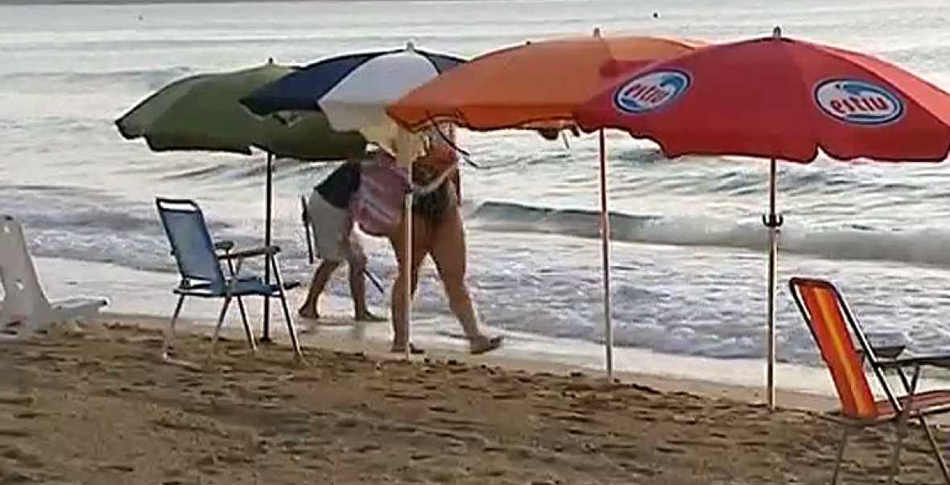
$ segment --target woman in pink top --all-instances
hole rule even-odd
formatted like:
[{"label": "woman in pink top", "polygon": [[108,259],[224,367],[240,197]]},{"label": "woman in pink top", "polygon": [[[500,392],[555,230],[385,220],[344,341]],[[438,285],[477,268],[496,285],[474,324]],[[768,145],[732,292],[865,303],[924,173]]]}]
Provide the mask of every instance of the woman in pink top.
[{"label": "woman in pink top", "polygon": [[[450,130],[446,136],[432,129],[429,134],[429,149],[426,155],[413,162],[413,184],[416,188],[436,185],[430,192],[415,195],[412,211],[412,250],[411,275],[413,296],[417,287],[419,268],[426,257],[431,256],[435,264],[449,301],[450,307],[462,326],[469,343],[470,353],[478,354],[497,349],[502,344],[502,336],[488,337],[480,331],[477,313],[465,281],[467,260],[465,237],[463,223],[460,211],[460,180],[455,149],[442,137],[454,135]],[[400,215],[399,228],[388,235],[399,263],[399,272],[392,291],[391,317],[393,322],[394,338],[391,350],[395,352],[405,352],[407,345],[414,354],[423,352],[408,341],[408,324],[405,320],[405,279],[404,275],[405,235],[405,213]]]},{"label": "woman in pink top", "polygon": [[419,267],[427,256],[432,256],[449,300],[450,306],[463,328],[472,353],[483,353],[499,347],[502,342],[501,337],[488,337],[480,331],[477,314],[465,282],[466,264],[466,250],[463,224],[459,208],[460,194],[456,152],[437,130],[429,134],[428,153],[413,162],[413,182],[409,185],[404,169],[397,167],[394,159],[382,150],[376,151],[373,165],[363,167],[361,184],[351,210],[365,233],[389,237],[399,264],[398,276],[393,286],[391,312],[394,334],[392,352],[404,352],[408,349],[417,354],[423,351],[408,342],[408,323],[405,318],[405,214],[403,210],[403,198],[408,190],[415,190],[412,212],[412,293],[417,289]]}]

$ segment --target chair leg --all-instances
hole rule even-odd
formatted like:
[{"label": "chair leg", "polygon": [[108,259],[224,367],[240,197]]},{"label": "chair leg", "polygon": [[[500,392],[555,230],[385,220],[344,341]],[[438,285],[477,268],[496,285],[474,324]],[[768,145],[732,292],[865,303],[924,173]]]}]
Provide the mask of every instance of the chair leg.
[{"label": "chair leg", "polygon": [[269,256],[273,271],[284,315],[288,328],[295,356],[299,358],[302,357],[302,352],[300,347],[296,330],[286,299],[282,278],[277,261],[276,256]]},{"label": "chair leg", "polygon": [[231,296],[226,296],[219,315],[215,329],[213,335],[211,347],[209,354],[209,359],[213,358],[215,351],[215,347],[219,338],[219,334],[221,329],[228,310],[229,306],[231,302],[232,298]]},{"label": "chair leg", "polygon": [[175,337],[175,325],[183,306],[183,303],[185,299],[185,295],[180,295],[169,324],[168,330],[165,336],[162,356],[163,360],[168,360],[170,357],[170,351],[173,346],[173,341]]},{"label": "chair leg", "polygon": [[236,297],[240,313],[248,342],[251,349],[253,353],[257,353],[257,348],[253,333],[248,321],[245,306],[244,306],[242,297]]},{"label": "chair leg", "polygon": [[906,415],[902,415],[896,422],[896,440],[891,463],[891,475],[888,483],[892,485],[896,482],[896,477],[898,474],[900,467],[900,454],[906,432]]},{"label": "chair leg", "polygon": [[[238,296],[237,298],[239,310],[241,315],[243,325],[245,329],[247,339],[250,347],[253,353],[256,353],[257,349],[254,337],[248,322],[245,306],[244,306],[242,297]],[[236,278],[238,274],[231,258],[227,259],[227,263],[231,277]],[[226,254],[230,254],[230,249],[226,250]]]},{"label": "chair leg", "polygon": [[841,441],[839,447],[834,471],[831,482],[831,485],[837,485],[838,478],[846,447],[848,438],[851,430],[850,426],[845,425]]},{"label": "chair leg", "polygon": [[933,451],[946,483],[950,485],[950,471],[945,460],[942,455],[940,448],[934,437],[932,430],[930,429],[923,416],[919,416],[919,420],[924,429],[928,439],[932,447]]}]

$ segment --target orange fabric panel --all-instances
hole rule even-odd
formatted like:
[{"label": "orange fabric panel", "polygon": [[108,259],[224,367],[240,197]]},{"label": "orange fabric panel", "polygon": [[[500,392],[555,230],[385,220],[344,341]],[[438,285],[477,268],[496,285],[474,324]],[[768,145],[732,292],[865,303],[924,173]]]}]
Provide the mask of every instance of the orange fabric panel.
[{"label": "orange fabric panel", "polygon": [[590,98],[607,79],[655,60],[664,59],[689,52],[704,44],[693,41],[631,36],[603,37],[588,36],[528,43],[484,54],[443,74],[407,94],[387,109],[388,114],[399,123],[414,131],[433,120],[446,120],[470,129],[485,130],[520,127],[556,126],[560,123],[572,120],[574,109]]},{"label": "orange fabric panel", "polygon": [[822,356],[829,368],[841,401],[843,414],[848,417],[861,418],[876,418],[878,411],[859,357],[856,350],[833,288],[816,283],[799,285],[801,296],[811,316],[810,324],[817,339]]}]

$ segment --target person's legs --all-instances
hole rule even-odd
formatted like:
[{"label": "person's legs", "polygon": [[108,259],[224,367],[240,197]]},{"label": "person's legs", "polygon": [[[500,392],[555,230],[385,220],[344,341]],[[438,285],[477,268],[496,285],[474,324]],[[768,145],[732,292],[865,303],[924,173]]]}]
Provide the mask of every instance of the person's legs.
[{"label": "person's legs", "polygon": [[334,271],[339,267],[340,263],[335,261],[323,261],[317,268],[314,273],[306,299],[298,311],[299,316],[304,318],[319,319],[318,301],[328,282]]},{"label": "person's legs", "polygon": [[346,211],[335,207],[328,203],[315,189],[311,194],[308,204],[308,213],[313,234],[314,242],[319,257],[323,260],[315,271],[306,299],[298,312],[301,317],[319,319],[318,301],[328,282],[333,273],[345,258],[348,250],[346,243],[352,224]]},{"label": "person's legs", "polygon": [[[405,295],[406,289],[405,266],[405,227],[403,218],[396,233],[389,237],[398,262],[398,273],[391,292],[391,319],[394,333],[392,349],[393,352],[403,352],[409,344],[409,323],[405,317],[406,300]],[[411,289],[413,297],[417,288],[418,282],[418,272],[421,265],[428,252],[430,233],[424,220],[417,216],[413,216],[413,224],[411,278]]]},{"label": "person's legs", "polygon": [[355,318],[358,321],[383,321],[384,319],[369,312],[366,300],[366,296],[365,271],[367,259],[358,236],[356,232],[351,230],[347,250],[348,273],[351,296],[354,302]]},{"label": "person's legs", "polygon": [[446,211],[433,233],[431,253],[449,300],[450,307],[462,326],[464,332],[470,343],[470,348],[473,353],[482,353],[498,347],[501,342],[501,337],[489,338],[480,332],[476,310],[465,282],[467,266],[467,255],[463,224],[458,207],[454,205]]}]

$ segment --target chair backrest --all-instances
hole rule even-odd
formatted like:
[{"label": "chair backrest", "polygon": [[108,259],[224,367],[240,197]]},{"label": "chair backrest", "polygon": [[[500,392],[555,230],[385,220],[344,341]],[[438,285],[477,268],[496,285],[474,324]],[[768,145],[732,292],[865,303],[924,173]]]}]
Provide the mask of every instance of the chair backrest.
[{"label": "chair backrest", "polygon": [[[842,413],[845,417],[874,419],[879,415],[863,366],[863,362],[855,343],[856,339],[878,377],[883,378],[876,366],[876,359],[861,329],[841,295],[831,283],[823,280],[803,278],[792,278],[789,283],[791,293],[810,329],[822,356],[830,371],[842,405]],[[886,381],[882,381],[890,398],[891,392],[886,386]]]},{"label": "chair backrest", "polygon": [[190,284],[201,282],[208,283],[212,288],[219,289],[224,287],[224,277],[202,212],[195,202],[188,200],[157,198],[156,203],[161,221],[167,236],[180,273],[185,283]]},{"label": "chair backrest", "polygon": [[8,321],[31,320],[40,313],[53,311],[43,291],[31,256],[28,249],[22,227],[12,216],[0,216],[0,282],[3,286],[4,296],[0,318]]}]

